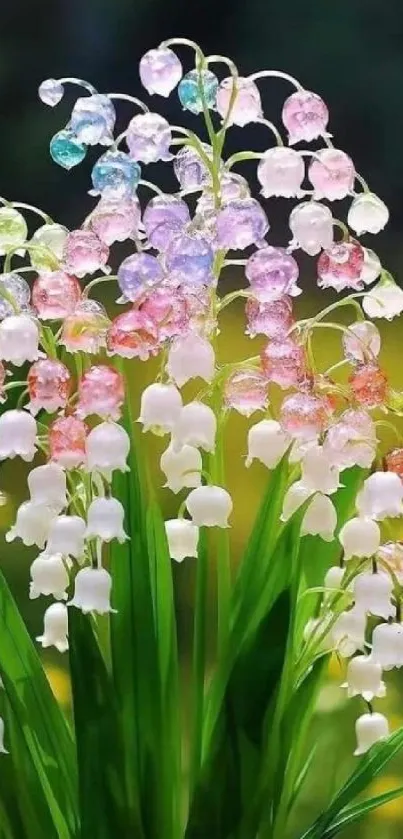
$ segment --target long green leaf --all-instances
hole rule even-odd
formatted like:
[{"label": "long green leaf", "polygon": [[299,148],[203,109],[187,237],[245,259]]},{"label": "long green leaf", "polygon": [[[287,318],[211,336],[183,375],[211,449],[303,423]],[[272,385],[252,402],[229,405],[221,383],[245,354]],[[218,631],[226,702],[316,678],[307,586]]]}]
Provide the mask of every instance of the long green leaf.
[{"label": "long green leaf", "polygon": [[322,839],[333,839],[339,832],[367,815],[374,810],[394,800],[403,796],[403,786],[397,788],[365,800],[349,807],[344,808],[341,812],[340,816],[324,833]]},{"label": "long green leaf", "polygon": [[2,574],[0,572],[0,670],[12,714],[20,729],[43,793],[56,828],[59,839],[73,839],[78,833],[77,771],[73,740],[65,718],[53,695],[35,647],[32,642]]}]

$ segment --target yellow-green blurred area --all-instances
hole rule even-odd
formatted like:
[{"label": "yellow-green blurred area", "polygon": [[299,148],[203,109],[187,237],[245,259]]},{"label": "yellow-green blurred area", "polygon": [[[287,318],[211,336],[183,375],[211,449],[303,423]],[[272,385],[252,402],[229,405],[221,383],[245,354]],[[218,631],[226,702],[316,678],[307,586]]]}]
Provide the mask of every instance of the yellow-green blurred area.
[{"label": "yellow-green blurred area", "polygon": [[[308,824],[326,804],[335,784],[340,784],[354,765],[354,721],[364,709],[359,699],[347,700],[345,690],[341,686],[346,675],[342,660],[335,656],[330,661],[326,683],[321,691],[310,735],[311,741],[318,744],[317,753],[292,826],[294,836],[298,836],[299,824]],[[230,535],[232,560],[235,569],[248,538],[269,474],[261,464],[256,463],[248,470],[245,466],[248,427],[263,416],[257,413],[249,420],[231,413],[226,428],[225,462],[226,482],[235,502]],[[2,539],[2,565],[32,635],[38,636],[47,599],[41,598],[33,602],[28,599],[29,565],[36,553],[16,543],[9,545]],[[184,691],[186,704],[192,637],[192,621],[196,560],[189,560],[173,567],[176,597],[181,657],[184,675]],[[245,336],[245,321],[242,303],[236,302],[221,315],[218,352],[220,362],[242,360],[258,353],[263,343],[261,339],[252,340]],[[403,831],[403,802],[398,800],[381,808],[345,835],[365,839],[397,839]],[[5,531],[13,520],[18,504],[27,497],[26,478],[27,467],[17,461],[3,463],[1,470],[1,488],[4,495],[0,513],[1,531]],[[141,438],[165,517],[176,517],[183,495],[174,496],[169,490],[162,488],[163,476],[159,469],[159,457],[168,440],[148,434]],[[399,350],[401,326],[398,320],[380,326],[383,339],[381,362],[393,386],[398,388],[401,381]],[[66,710],[70,714],[70,693],[66,657],[47,651],[43,659],[53,691]],[[324,371],[342,357],[340,331],[323,330],[316,333],[313,346],[318,371]],[[403,724],[402,690],[403,682],[399,674],[387,674],[388,695],[386,700],[376,700],[375,707],[387,713],[393,730]],[[130,384],[134,415],[138,415],[140,393],[145,384],[153,380],[159,365],[158,359],[149,363],[131,362]],[[216,626],[215,567],[220,558],[215,555],[213,535],[210,554],[210,587],[208,624],[212,648]],[[320,293],[296,302],[296,315],[301,318],[315,313],[335,299],[330,293]],[[368,792],[374,795],[403,783],[403,760],[398,760],[388,771],[388,775],[376,781]],[[97,292],[111,313],[115,310],[115,290],[101,285]],[[380,427],[381,451],[385,451],[396,442],[391,431]],[[354,310],[343,309],[332,317],[345,324],[355,319]],[[275,417],[281,393],[274,385],[271,391],[272,410]],[[240,286],[243,282],[241,273],[230,274],[226,288]],[[199,390],[193,383],[184,393],[186,398]],[[402,525],[396,524],[396,537],[403,533]]]}]

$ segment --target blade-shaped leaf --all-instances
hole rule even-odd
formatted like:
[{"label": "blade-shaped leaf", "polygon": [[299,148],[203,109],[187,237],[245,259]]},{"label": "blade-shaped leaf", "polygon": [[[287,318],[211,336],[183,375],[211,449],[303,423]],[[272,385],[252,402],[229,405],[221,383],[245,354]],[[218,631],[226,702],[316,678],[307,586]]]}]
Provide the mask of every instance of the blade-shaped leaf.
[{"label": "blade-shaped leaf", "polygon": [[403,796],[403,786],[397,788],[370,798],[346,808],[341,811],[340,815],[323,834],[322,839],[333,839],[340,831],[353,824],[370,813],[374,810],[382,806]]},{"label": "blade-shaped leaf", "polygon": [[65,718],[53,695],[40,660],[2,574],[0,574],[0,670],[12,714],[20,729],[38,779],[60,839],[72,839],[78,831],[77,771],[73,739]]}]

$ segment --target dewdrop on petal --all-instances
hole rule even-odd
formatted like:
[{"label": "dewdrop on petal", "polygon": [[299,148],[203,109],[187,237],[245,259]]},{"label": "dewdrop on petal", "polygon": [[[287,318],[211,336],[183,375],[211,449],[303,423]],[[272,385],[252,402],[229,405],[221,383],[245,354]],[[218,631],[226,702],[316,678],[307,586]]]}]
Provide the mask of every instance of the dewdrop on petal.
[{"label": "dewdrop on petal", "polygon": [[320,254],[317,265],[318,279],[318,288],[334,288],[338,293],[346,289],[359,290],[363,288],[362,272],[364,264],[364,250],[360,244],[351,242],[336,242]]},{"label": "dewdrop on petal", "polygon": [[172,141],[172,135],[170,126],[167,120],[159,114],[148,112],[149,113],[139,114],[132,118],[127,129],[126,140],[130,154],[135,160],[146,164],[159,161],[169,161],[172,156],[170,152],[170,145]]},{"label": "dewdrop on petal", "polygon": [[166,487],[176,494],[184,488],[193,488],[201,486],[202,457],[198,449],[193,446],[185,445],[177,452],[171,443],[163,453],[160,460],[160,467],[166,478]]},{"label": "dewdrop on petal", "polygon": [[202,486],[192,490],[187,497],[186,502],[186,507],[195,525],[212,527],[217,526],[223,528],[229,527],[228,518],[232,512],[233,504],[230,494],[223,487],[207,485],[209,486]]},{"label": "dewdrop on petal", "polygon": [[354,607],[341,613],[338,617],[331,630],[331,636],[335,646],[340,656],[344,658],[350,658],[357,650],[363,650],[365,645],[366,619],[365,612],[355,606]]},{"label": "dewdrop on petal", "polygon": [[300,203],[292,211],[289,220],[289,225],[294,238],[293,244],[301,249],[311,256],[315,256],[323,249],[330,248],[333,243],[333,221],[332,214],[329,208],[323,204],[318,203],[314,201]]},{"label": "dewdrop on petal", "polygon": [[281,299],[284,295],[297,296],[302,292],[297,285],[299,273],[299,268],[295,258],[283,248],[268,246],[258,250],[248,258],[245,269],[246,276],[249,281],[253,295],[263,304]]},{"label": "dewdrop on petal", "polygon": [[26,314],[20,314],[7,316],[0,324],[0,358],[4,361],[10,362],[16,366],[20,367],[27,361],[32,362],[39,358],[41,354],[39,350],[39,329],[35,320],[30,316]]},{"label": "dewdrop on petal", "polygon": [[403,626],[399,623],[382,623],[374,628],[372,636],[372,646],[371,659],[380,664],[383,670],[388,671],[395,668],[399,668],[403,666]]},{"label": "dewdrop on petal", "polygon": [[328,401],[323,397],[303,392],[299,392],[286,397],[282,402],[280,414],[280,422],[285,431],[293,437],[300,440],[307,440],[323,432],[326,428],[331,418],[331,410]]},{"label": "dewdrop on petal", "polygon": [[217,76],[208,69],[202,69],[200,70],[192,70],[183,76],[178,86],[178,97],[183,108],[194,114],[199,114],[203,112],[204,107],[211,109],[215,107],[218,82]]},{"label": "dewdrop on petal", "polygon": [[53,161],[58,165],[69,171],[73,168],[81,163],[85,159],[87,152],[87,146],[79,140],[71,128],[67,127],[59,131],[51,138],[49,146],[50,155]]},{"label": "dewdrop on petal", "polygon": [[56,513],[60,513],[63,508],[67,505],[67,494],[66,474],[60,465],[51,462],[44,465],[39,466],[33,469],[29,472],[27,482],[31,500],[36,504],[43,505],[50,508]]},{"label": "dewdrop on petal", "polygon": [[112,367],[104,365],[93,365],[83,376],[79,382],[78,390],[79,396],[76,411],[78,418],[83,419],[89,415],[96,414],[105,419],[115,420],[119,419],[125,396],[123,379],[120,373]]},{"label": "dewdrop on petal", "polygon": [[354,186],[355,176],[355,170],[353,162],[349,156],[343,151],[333,148],[325,148],[316,152],[309,167],[308,174],[309,179],[314,188],[315,198],[319,199],[338,200],[345,198],[352,190]]},{"label": "dewdrop on petal", "polygon": [[[242,77],[238,76],[235,80],[232,76],[225,78],[221,81],[217,91],[216,106],[218,112],[222,118],[229,125],[235,124],[242,127],[249,123],[254,122],[262,118],[263,114],[260,94],[257,86],[253,80],[247,77]],[[230,111],[230,105],[233,98],[234,85],[236,92],[235,97]]]},{"label": "dewdrop on petal", "polygon": [[36,421],[29,412],[22,410],[14,409],[4,412],[0,417],[0,460],[19,456],[24,460],[28,462],[33,460],[36,450],[36,442],[37,428]]},{"label": "dewdrop on petal", "polygon": [[356,727],[357,747],[354,753],[355,756],[360,756],[367,753],[373,745],[387,738],[390,734],[388,720],[383,714],[375,713],[366,713],[359,717],[356,722]]},{"label": "dewdrop on petal", "polygon": [[84,462],[86,451],[86,438],[88,430],[86,424],[81,420],[73,416],[67,416],[56,419],[49,427],[49,444],[50,456],[52,460],[67,469],[72,469],[76,468]]},{"label": "dewdrop on petal", "polygon": [[305,368],[305,361],[304,350],[302,346],[296,343],[291,338],[287,337],[274,341],[270,341],[261,353],[261,363],[263,371],[268,380],[277,384],[282,388],[286,389],[292,386],[297,386],[303,375]]},{"label": "dewdrop on petal", "polygon": [[142,393],[141,400],[140,415],[137,421],[142,423],[144,432],[151,430],[153,433],[164,434],[173,430],[180,416],[182,408],[182,398],[178,389],[172,384],[166,384],[154,383],[146,388]]},{"label": "dewdrop on petal", "polygon": [[360,516],[376,519],[380,521],[390,517],[399,517],[403,515],[403,483],[398,475],[392,472],[379,472],[374,473],[364,481],[363,485],[358,494],[356,500],[356,509]]},{"label": "dewdrop on petal", "polygon": [[99,614],[105,614],[117,611],[111,607],[110,599],[112,587],[112,580],[111,576],[107,570],[103,568],[94,568],[86,567],[79,570],[75,578],[74,595],[72,599],[68,602],[68,606],[74,606],[80,610],[84,615],[93,612]]},{"label": "dewdrop on petal", "polygon": [[31,581],[29,591],[29,595],[30,599],[36,599],[40,596],[53,596],[55,600],[67,600],[67,589],[69,585],[69,574],[61,554],[55,554],[51,556],[41,554],[32,563],[30,569]]},{"label": "dewdrop on petal", "polygon": [[47,648],[53,646],[61,653],[68,651],[68,615],[66,606],[61,603],[52,603],[46,610],[44,614],[44,629],[43,634],[35,639],[41,644],[43,648]]},{"label": "dewdrop on petal", "polygon": [[109,255],[109,248],[91,230],[73,230],[68,235],[65,242],[63,258],[67,272],[77,277],[81,278],[100,270],[105,270]]},{"label": "dewdrop on petal", "polygon": [[382,679],[382,669],[380,664],[373,660],[371,656],[363,655],[357,655],[348,663],[347,670],[347,682],[342,686],[347,688],[347,694],[350,699],[356,696],[362,696],[365,701],[370,702],[375,698],[383,698],[386,694],[386,690],[385,685]]},{"label": "dewdrop on petal", "polygon": [[291,441],[288,434],[283,430],[278,422],[274,420],[262,420],[250,428],[248,435],[248,453],[245,464],[249,468],[254,459],[258,460],[269,469],[274,469],[280,461],[289,447]]},{"label": "dewdrop on petal", "polygon": [[84,553],[84,543],[86,528],[85,522],[80,516],[74,515],[58,515],[50,524],[48,538],[45,552],[47,555],[60,554],[64,556],[70,556],[80,560]]},{"label": "dewdrop on petal", "polygon": [[87,521],[86,538],[99,538],[105,542],[109,542],[115,538],[122,544],[127,538],[123,525],[125,515],[123,506],[116,498],[108,497],[100,497],[93,500],[90,505],[87,512]]},{"label": "dewdrop on petal", "polygon": [[123,427],[113,422],[105,422],[98,425],[90,431],[85,441],[86,463],[86,468],[90,471],[98,471],[110,479],[114,470],[118,470],[124,472],[128,470],[126,462],[130,449],[130,440],[129,436]]},{"label": "dewdrop on petal", "polygon": [[276,197],[292,198],[300,195],[302,183],[305,175],[304,159],[294,150],[283,146],[279,146],[266,151],[259,162],[257,170],[257,177],[262,187],[261,193],[265,198]]},{"label": "dewdrop on petal", "polygon": [[179,451],[186,444],[210,452],[214,451],[217,426],[217,421],[214,413],[210,407],[196,400],[182,407],[172,432],[172,443],[174,450]]},{"label": "dewdrop on petal", "polygon": [[81,296],[81,288],[77,279],[62,271],[55,271],[53,272],[48,272],[38,277],[34,282],[32,290],[32,303],[39,317],[43,320],[61,320],[73,312],[80,300]]},{"label": "dewdrop on petal", "polygon": [[184,519],[173,519],[165,522],[165,527],[170,557],[178,562],[182,561],[187,557],[197,557],[197,553],[199,534],[199,528],[191,521]]},{"label": "dewdrop on petal", "polygon": [[28,228],[24,216],[14,208],[7,206],[0,206],[0,255],[3,255],[25,244],[28,236]]},{"label": "dewdrop on petal", "polygon": [[389,210],[383,201],[373,193],[369,192],[363,192],[355,197],[350,207],[347,220],[350,227],[359,235],[366,233],[378,234],[386,225],[389,218]]},{"label": "dewdrop on petal", "polygon": [[22,539],[23,544],[29,547],[35,545],[42,550],[48,537],[49,530],[52,525],[52,512],[47,506],[30,501],[26,501],[21,504],[18,509],[15,523],[6,534],[6,541],[10,542],[18,538]]},{"label": "dewdrop on petal", "polygon": [[368,408],[373,408],[385,404],[388,387],[388,381],[386,376],[382,369],[375,363],[370,362],[358,366],[350,376],[348,381],[351,389],[356,401],[360,404]]},{"label": "dewdrop on petal", "polygon": [[217,244],[219,248],[228,249],[244,249],[254,244],[258,245],[264,242],[264,237],[269,229],[269,223],[266,214],[257,200],[250,197],[234,199],[224,204],[217,214],[216,221]]},{"label": "dewdrop on petal", "polygon": [[378,356],[381,348],[381,339],[380,334],[376,326],[370,321],[358,321],[350,325],[344,333],[342,340],[344,353],[347,359],[356,362],[362,363],[369,359],[373,359]]},{"label": "dewdrop on petal", "polygon": [[247,320],[247,326],[246,333],[251,337],[262,334],[274,340],[278,340],[286,336],[286,334],[294,323],[292,298],[288,296],[284,296],[270,302],[261,302],[253,297],[249,297],[246,302],[245,309],[245,313]]},{"label": "dewdrop on petal", "polygon": [[380,546],[380,529],[378,524],[370,519],[358,517],[355,517],[346,522],[341,529],[339,535],[339,540],[344,550],[344,559],[349,561],[352,557],[361,558],[369,558],[375,555]]},{"label": "dewdrop on petal", "polygon": [[231,374],[226,380],[224,390],[224,404],[226,408],[234,410],[240,414],[247,417],[251,416],[256,411],[266,409],[269,403],[268,394],[268,384],[266,376],[258,370],[244,368]]},{"label": "dewdrop on petal", "polygon": [[284,103],[282,114],[283,123],[289,134],[289,141],[290,145],[303,141],[310,142],[320,137],[326,136],[326,130],[329,118],[329,114],[327,106],[320,96],[313,92],[306,90],[299,90],[289,96]]},{"label": "dewdrop on petal", "polygon": [[215,371],[215,354],[211,342],[199,335],[192,333],[183,337],[178,337],[173,343],[170,348],[166,368],[169,375],[176,385],[180,388],[191,379],[199,377],[208,382],[212,381]]},{"label": "dewdrop on petal", "polygon": [[361,610],[367,613],[385,619],[394,618],[396,614],[396,607],[391,601],[393,590],[393,582],[388,574],[381,572],[376,573],[364,572],[355,577],[353,585],[353,594],[356,607]]},{"label": "dewdrop on petal", "polygon": [[56,359],[50,358],[37,360],[29,369],[27,379],[28,391],[30,398],[28,408],[34,416],[42,409],[49,413],[53,413],[61,408],[65,408],[71,391],[71,375],[66,365]]},{"label": "dewdrop on petal", "polygon": [[180,60],[170,48],[161,46],[156,49],[151,49],[144,54],[140,61],[139,68],[140,78],[142,84],[150,95],[157,94],[167,98],[179,82],[182,77],[182,66]]},{"label": "dewdrop on petal", "polygon": [[329,542],[333,541],[335,531],[337,524],[337,514],[333,503],[330,498],[320,493],[316,493],[306,510],[301,526],[301,535],[308,535],[319,536],[325,541]]},{"label": "dewdrop on petal", "polygon": [[403,309],[403,290],[393,281],[386,281],[382,280],[369,291],[363,299],[362,305],[366,315],[371,318],[384,318],[387,320],[391,320],[402,313]]}]

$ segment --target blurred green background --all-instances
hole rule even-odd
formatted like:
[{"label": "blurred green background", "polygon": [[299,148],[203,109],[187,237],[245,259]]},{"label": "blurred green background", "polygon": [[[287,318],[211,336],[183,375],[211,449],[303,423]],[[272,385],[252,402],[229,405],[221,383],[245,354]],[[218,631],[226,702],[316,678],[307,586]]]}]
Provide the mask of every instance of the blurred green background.
[{"label": "blurred green background", "polygon": [[[400,0],[345,0],[338,4],[323,0],[291,0],[275,3],[270,0],[208,0],[202,3],[183,0],[17,0],[2,3],[0,11],[0,144],[1,178],[0,193],[11,199],[31,202],[48,211],[57,220],[71,227],[78,226],[94,202],[88,196],[90,163],[68,174],[51,163],[48,152],[49,137],[69,119],[68,102],[51,111],[37,100],[36,89],[43,77],[73,75],[87,79],[101,90],[121,91],[142,97],[137,68],[142,52],[174,34],[196,39],[207,53],[230,54],[244,74],[263,68],[281,68],[298,77],[305,86],[317,91],[329,104],[335,144],[351,154],[358,169],[391,208],[391,220],[387,230],[374,240],[367,240],[398,280],[402,257],[403,201],[403,5]],[[332,660],[327,684],[322,693],[311,737],[321,743],[298,818],[301,830],[325,803],[335,776],[341,780],[351,764],[358,702],[347,702],[339,686],[343,675],[336,659]],[[235,563],[243,548],[266,476],[263,467],[255,466],[246,474],[243,463],[248,423],[241,418],[230,418],[227,448],[228,481],[235,500],[235,524],[231,536]],[[26,549],[7,545],[1,538],[1,562],[33,634],[39,634],[44,603],[28,602],[29,563],[35,555]],[[403,833],[403,802],[399,800],[379,810],[345,837],[364,839],[398,839]],[[184,662],[189,648],[194,569],[190,561],[175,569],[177,598]],[[12,522],[16,507],[26,495],[24,468],[15,462],[1,467],[1,487],[8,500],[0,509],[1,532]],[[232,360],[250,353],[250,343],[243,335],[242,308],[237,306],[222,319],[221,359]],[[398,322],[384,329],[383,361],[395,388],[400,386],[401,328]],[[304,301],[297,304],[302,315],[332,301],[330,295],[317,295],[313,263],[303,262]],[[45,660],[56,695],[68,708],[69,688],[62,658],[49,655]],[[230,132],[228,154],[242,147],[263,148],[268,136],[255,127]],[[281,83],[262,86],[266,117],[279,122],[281,103],[290,90]],[[272,201],[267,208],[272,227],[271,242],[284,243],[288,203]],[[393,728],[403,723],[402,679],[391,679],[387,703]],[[319,347],[323,369],[338,357],[341,339],[327,335]],[[155,107],[175,122],[183,120],[174,96],[169,100],[154,99]],[[398,764],[371,792],[376,793],[403,782],[402,766]],[[145,173],[167,189],[175,188],[165,168]],[[165,492],[161,497],[166,512],[175,514],[177,503]],[[240,284],[241,276],[228,271],[223,280],[228,289]],[[146,369],[138,367],[139,383],[152,378],[152,365]],[[130,106],[121,106],[122,126],[131,116]],[[155,461],[162,444],[147,443]],[[183,52],[184,65],[190,70],[191,55]],[[253,167],[242,169],[256,184]],[[211,625],[214,621],[214,594],[212,590]]]}]

